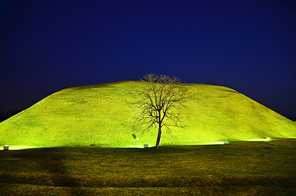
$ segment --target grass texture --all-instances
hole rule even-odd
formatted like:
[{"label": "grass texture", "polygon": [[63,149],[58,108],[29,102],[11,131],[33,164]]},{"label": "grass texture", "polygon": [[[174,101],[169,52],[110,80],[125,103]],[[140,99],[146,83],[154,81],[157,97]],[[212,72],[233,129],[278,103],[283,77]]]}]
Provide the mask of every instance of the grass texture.
[{"label": "grass texture", "polygon": [[275,140],[268,142],[233,142],[228,145],[163,146],[158,150],[151,148],[110,148],[88,147],[64,147],[29,149],[13,151],[0,151],[0,195],[257,195],[296,195],[296,189],[296,155],[296,139],[287,139],[285,140]]},{"label": "grass texture", "polygon": [[[135,125],[133,115],[137,114],[137,108],[131,108],[127,103],[133,100],[131,93],[133,89],[143,87],[144,83],[133,81],[120,82],[69,88],[59,91],[43,99],[31,107],[0,123],[0,146],[9,145],[11,149],[34,147],[80,146],[127,147],[143,146],[143,144],[155,145],[157,134],[156,128],[144,133]],[[192,145],[229,141],[244,141],[270,138],[296,138],[296,123],[286,118],[242,94],[230,88],[220,86],[197,84],[181,84],[187,88],[191,96],[186,103],[186,107],[181,110],[181,121],[184,128],[172,128],[163,132],[160,145]],[[138,141],[131,134],[136,134]]]}]

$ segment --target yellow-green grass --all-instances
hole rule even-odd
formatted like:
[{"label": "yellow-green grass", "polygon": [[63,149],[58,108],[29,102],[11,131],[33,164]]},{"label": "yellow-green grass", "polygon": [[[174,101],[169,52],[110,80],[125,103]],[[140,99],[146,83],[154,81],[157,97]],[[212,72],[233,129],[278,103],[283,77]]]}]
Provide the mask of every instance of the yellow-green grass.
[{"label": "yellow-green grass", "polygon": [[[31,147],[80,146],[101,146],[118,147],[143,146],[143,144],[155,145],[157,134],[156,128],[144,133],[134,125],[133,117],[137,112],[137,108],[131,108],[127,103],[132,101],[131,93],[134,88],[143,88],[144,82],[127,81],[113,83],[76,87],[65,89],[48,96],[31,107],[21,112],[0,124],[0,146],[8,145],[12,148],[16,146]],[[197,84],[180,84],[187,87],[191,96],[186,103],[187,107],[181,110],[181,121],[184,128],[173,128],[169,131],[164,130],[162,136],[160,145],[191,145],[229,141],[241,141],[270,138],[296,138],[296,123],[286,118],[240,93],[232,89],[221,86]],[[140,140],[133,139],[134,132]]]},{"label": "yellow-green grass", "polygon": [[73,147],[65,147],[30,149],[15,151],[0,151],[0,195],[7,195],[257,195],[296,195],[296,189],[296,155],[296,139],[286,139],[284,140],[275,140],[268,142],[233,142],[229,145],[165,146],[161,146],[159,150],[154,149],[124,148]]}]

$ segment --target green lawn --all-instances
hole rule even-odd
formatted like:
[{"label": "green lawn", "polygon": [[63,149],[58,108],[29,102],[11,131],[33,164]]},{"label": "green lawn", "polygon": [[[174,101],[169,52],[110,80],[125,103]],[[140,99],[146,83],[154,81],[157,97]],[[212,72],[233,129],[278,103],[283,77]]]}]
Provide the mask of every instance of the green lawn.
[{"label": "green lawn", "polygon": [[169,146],[163,146],[158,150],[152,148],[148,149],[138,148],[110,148],[88,147],[68,147],[46,148],[6,151],[0,151],[0,195],[96,195],[100,194],[113,195],[202,195],[296,195],[296,140],[289,140],[275,140],[268,142],[233,142],[228,145]]},{"label": "green lawn", "polygon": [[[0,146],[9,145],[13,148],[70,146],[88,146],[92,145],[104,147],[120,147],[143,146],[143,144],[155,145],[157,134],[157,128],[143,134],[135,125],[133,117],[137,112],[136,108],[129,107],[127,103],[132,100],[131,91],[136,88],[143,88],[143,82],[127,81],[89,86],[75,87],[59,91],[45,98],[34,105],[5,121],[0,123]],[[240,93],[232,89],[221,86],[197,84],[180,84],[187,87],[191,97],[186,103],[187,107],[181,110],[183,129],[172,128],[169,132],[164,130],[160,145],[191,145],[229,141],[246,141],[255,139],[278,138],[296,138],[296,123],[286,118]],[[140,141],[133,139],[134,132]]]}]

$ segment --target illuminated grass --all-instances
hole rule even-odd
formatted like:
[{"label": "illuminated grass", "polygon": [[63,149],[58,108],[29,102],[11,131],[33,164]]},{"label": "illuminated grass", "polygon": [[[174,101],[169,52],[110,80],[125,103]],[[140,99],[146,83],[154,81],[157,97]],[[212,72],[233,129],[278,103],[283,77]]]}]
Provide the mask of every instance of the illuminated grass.
[{"label": "illuminated grass", "polygon": [[[88,86],[77,87],[65,89],[50,95],[34,105],[0,124],[0,147],[5,145],[14,146],[35,146],[42,147],[65,146],[81,146],[114,147],[144,146],[144,144],[155,145],[157,133],[156,128],[142,135],[142,130],[136,130],[132,116],[137,111],[128,106],[127,102],[131,100],[130,93],[132,89],[142,87],[143,83],[130,81]],[[163,131],[160,145],[191,145],[229,141],[242,141],[255,139],[278,138],[296,138],[296,123],[295,123],[232,89],[220,86],[196,84],[181,84],[186,86],[191,94],[191,98],[187,103],[187,108],[182,110],[182,124],[186,127],[182,129],[172,128],[170,132]],[[138,136],[138,141],[133,138],[134,133]]]}]

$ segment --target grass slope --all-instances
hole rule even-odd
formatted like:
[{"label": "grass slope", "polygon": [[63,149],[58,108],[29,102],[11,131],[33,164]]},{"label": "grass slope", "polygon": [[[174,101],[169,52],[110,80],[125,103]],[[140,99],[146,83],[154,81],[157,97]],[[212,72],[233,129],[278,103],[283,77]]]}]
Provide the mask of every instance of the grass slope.
[{"label": "grass slope", "polygon": [[[48,96],[31,107],[21,112],[0,124],[0,145],[31,147],[78,146],[88,146],[94,144],[100,146],[122,147],[125,146],[142,146],[145,144],[154,145],[156,141],[157,132],[156,128],[143,134],[141,130],[137,130],[132,117],[138,110],[128,107],[127,102],[131,100],[130,93],[132,89],[143,87],[143,82],[138,82],[128,81],[96,85],[76,87],[65,89]],[[203,143],[220,142],[225,140],[232,141],[271,138],[296,138],[296,124],[275,112],[234,90],[226,87],[210,85],[196,84],[181,84],[187,87],[192,96],[187,103],[187,108],[182,109],[182,123],[186,127],[183,129],[172,128],[169,132],[164,131],[162,135],[161,145],[190,145]],[[136,141],[132,136],[134,132],[140,140]]]}]

